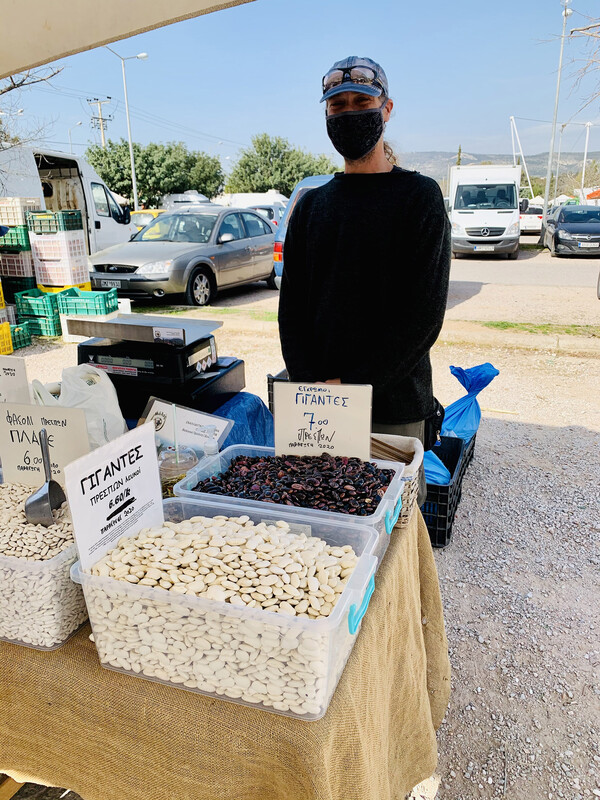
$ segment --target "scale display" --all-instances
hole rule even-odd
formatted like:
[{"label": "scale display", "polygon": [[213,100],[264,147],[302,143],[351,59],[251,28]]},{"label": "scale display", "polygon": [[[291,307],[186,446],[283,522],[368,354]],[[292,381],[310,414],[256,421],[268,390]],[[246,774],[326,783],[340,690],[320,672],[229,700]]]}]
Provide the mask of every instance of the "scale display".
[{"label": "scale display", "polygon": [[139,369],[154,370],[154,362],[151,360],[146,360],[127,357],[107,356],[100,355],[96,357],[96,362],[101,365],[120,366],[133,367]]}]

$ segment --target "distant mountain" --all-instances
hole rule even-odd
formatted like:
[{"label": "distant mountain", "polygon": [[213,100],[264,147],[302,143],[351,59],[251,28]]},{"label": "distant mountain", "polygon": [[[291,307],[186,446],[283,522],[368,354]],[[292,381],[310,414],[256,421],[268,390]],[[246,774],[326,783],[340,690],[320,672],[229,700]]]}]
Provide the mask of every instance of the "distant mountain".
[{"label": "distant mountain", "polygon": [[[456,152],[434,151],[397,153],[400,165],[408,169],[414,169],[439,181],[446,179],[449,165],[455,165],[457,156]],[[496,164],[512,164],[512,155],[506,154],[471,154],[463,151],[461,155],[463,165],[477,164],[486,161]],[[545,177],[547,168],[548,152],[534,155],[525,155],[527,168],[531,176]],[[580,172],[583,161],[583,152],[561,154],[561,172]],[[588,152],[588,162],[594,160],[600,161],[600,151]]]}]

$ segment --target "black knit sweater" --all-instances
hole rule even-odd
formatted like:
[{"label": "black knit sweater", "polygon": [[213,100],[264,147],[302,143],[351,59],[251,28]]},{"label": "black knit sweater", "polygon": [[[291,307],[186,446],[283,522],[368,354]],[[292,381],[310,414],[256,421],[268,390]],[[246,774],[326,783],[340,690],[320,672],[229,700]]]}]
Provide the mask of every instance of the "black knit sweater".
[{"label": "black knit sweater", "polygon": [[434,411],[429,351],[441,330],[447,296],[450,262],[450,229],[440,189],[433,179],[395,167],[390,173],[336,174],[330,182],[301,196],[291,216],[284,245],[284,266],[279,307],[279,328],[283,355],[291,380],[307,382],[340,378],[343,383],[373,384],[373,422],[393,425],[422,420]]}]

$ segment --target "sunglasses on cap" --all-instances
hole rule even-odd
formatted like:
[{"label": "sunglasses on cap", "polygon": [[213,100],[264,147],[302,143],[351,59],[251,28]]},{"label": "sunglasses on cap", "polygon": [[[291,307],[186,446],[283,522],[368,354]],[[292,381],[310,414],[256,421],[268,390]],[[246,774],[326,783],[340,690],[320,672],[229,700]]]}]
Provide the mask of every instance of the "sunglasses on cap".
[{"label": "sunglasses on cap", "polygon": [[346,82],[365,85],[371,85],[379,88],[383,94],[385,89],[377,77],[377,73],[372,69],[366,66],[357,66],[349,68],[330,70],[324,77],[322,81],[323,94]]}]

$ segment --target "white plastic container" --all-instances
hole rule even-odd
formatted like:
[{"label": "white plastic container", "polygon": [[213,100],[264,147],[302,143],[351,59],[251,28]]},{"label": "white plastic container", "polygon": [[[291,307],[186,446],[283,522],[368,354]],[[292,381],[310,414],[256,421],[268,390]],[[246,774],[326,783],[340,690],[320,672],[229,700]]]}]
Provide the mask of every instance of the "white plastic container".
[{"label": "white plastic container", "polygon": [[12,197],[0,197],[0,224],[11,226],[23,226],[27,225],[27,211],[41,211],[40,198]]},{"label": "white plastic container", "polygon": [[308,522],[312,519],[335,520],[346,524],[350,521],[374,528],[378,535],[378,542],[374,552],[380,564],[388,546],[391,533],[398,520],[402,507],[403,474],[404,464],[380,460],[371,460],[380,468],[393,470],[395,474],[384,495],[373,514],[363,516],[325,511],[309,508],[295,507],[233,497],[193,491],[199,481],[226,471],[233,459],[239,456],[257,457],[275,455],[274,448],[245,445],[234,445],[223,450],[216,456],[206,458],[173,488],[174,495],[191,499],[211,502],[217,499],[225,504],[234,504],[244,508],[246,514],[251,508],[269,509],[273,508],[286,509],[293,508],[297,515]]},{"label": "white plastic container", "polygon": [[[316,720],[324,715],[353,646],[373,591],[377,559],[371,554],[378,538],[375,531],[368,527],[331,520],[314,520],[309,530],[298,531],[322,538],[332,545],[351,545],[360,559],[330,616],[319,620],[295,617],[262,609],[240,607],[206,598],[175,594],[165,590],[83,573],[78,561],[71,570],[73,580],[82,584],[100,661],[106,668],[269,711],[308,720]],[[196,516],[248,516],[257,523],[284,520],[292,525],[298,522],[298,515],[288,508],[249,509],[212,500],[208,503],[172,498],[163,502],[166,520],[179,521]]]},{"label": "white plastic container", "polygon": [[36,561],[8,556],[0,556],[0,640],[10,642],[40,650],[54,650],[64,644],[88,618],[82,589],[70,580],[70,569],[78,557],[74,543],[53,558],[45,561]]},{"label": "white plastic container", "polygon": [[32,277],[34,274],[34,267],[32,255],[30,251],[23,251],[16,253],[0,253],[0,276],[23,277]]}]

